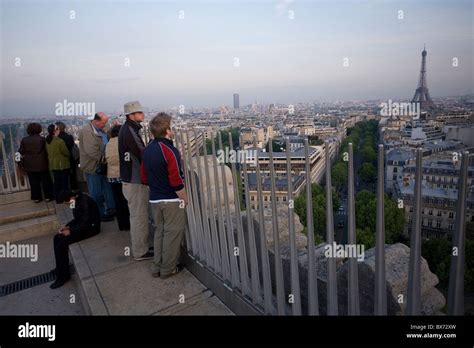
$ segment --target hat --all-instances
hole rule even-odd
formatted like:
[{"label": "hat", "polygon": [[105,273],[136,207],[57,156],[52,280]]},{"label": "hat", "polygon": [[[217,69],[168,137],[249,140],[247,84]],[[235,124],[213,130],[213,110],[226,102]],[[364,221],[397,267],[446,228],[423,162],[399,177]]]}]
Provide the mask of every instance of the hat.
[{"label": "hat", "polygon": [[128,115],[132,113],[139,112],[143,112],[143,108],[139,101],[133,101],[129,102],[128,101],[125,105],[124,103],[124,111],[125,115]]}]

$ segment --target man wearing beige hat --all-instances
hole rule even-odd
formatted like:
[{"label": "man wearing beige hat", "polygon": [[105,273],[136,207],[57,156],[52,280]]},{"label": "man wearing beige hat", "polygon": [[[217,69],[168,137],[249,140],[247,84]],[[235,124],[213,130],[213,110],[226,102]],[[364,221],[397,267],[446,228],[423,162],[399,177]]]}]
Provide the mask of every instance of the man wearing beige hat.
[{"label": "man wearing beige hat", "polygon": [[147,186],[142,184],[140,172],[143,151],[145,147],[140,132],[143,127],[139,124],[144,121],[144,117],[143,108],[138,100],[124,104],[124,112],[126,116],[126,121],[120,130],[118,140],[120,167],[120,177],[122,181],[122,187],[123,193],[128,202],[130,214],[130,229],[132,248],[132,254],[135,260],[139,261],[153,258],[153,252],[149,251],[148,243],[149,229],[148,225],[149,217],[149,191]]}]

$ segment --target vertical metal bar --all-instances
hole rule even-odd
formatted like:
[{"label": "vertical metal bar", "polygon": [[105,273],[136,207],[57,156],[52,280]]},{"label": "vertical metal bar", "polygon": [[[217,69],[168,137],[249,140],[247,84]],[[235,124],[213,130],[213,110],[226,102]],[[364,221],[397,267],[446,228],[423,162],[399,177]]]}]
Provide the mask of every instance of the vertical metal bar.
[{"label": "vertical metal bar", "polygon": [[286,155],[287,163],[286,167],[288,199],[288,219],[289,231],[290,253],[291,286],[293,298],[292,309],[294,315],[301,315],[301,300],[299,276],[296,242],[294,215],[294,207],[293,192],[292,177],[291,164],[290,147],[289,136],[286,139]]},{"label": "vertical metal bar", "polygon": [[[216,194],[216,201],[218,221],[218,228],[220,245],[222,258],[223,272],[223,279],[230,281],[230,276],[229,255],[227,247],[227,242],[225,236],[225,230],[222,213],[222,208],[220,196],[219,185],[219,179],[217,167],[217,160],[216,155],[214,134],[212,133],[211,139],[212,151],[212,155],[214,176],[216,188],[215,192]],[[225,181],[223,177],[222,179],[223,185],[225,185]]]},{"label": "vertical metal bar", "polygon": [[[20,191],[20,186],[18,173],[15,161],[14,162],[15,157],[15,153],[14,149],[13,138],[11,128],[11,126],[9,126],[10,146],[11,153],[13,162],[12,161],[13,165],[12,170],[13,170],[15,179],[15,185],[14,190],[16,191]],[[4,165],[7,165],[7,162],[4,162]]]},{"label": "vertical metal bar", "polygon": [[[331,170],[331,163],[329,147],[329,142],[326,140],[325,145],[326,173],[326,243],[330,245],[333,249],[334,237],[334,229],[333,210],[332,193]],[[337,287],[336,268],[336,261],[334,257],[329,257],[327,260],[327,268],[328,272],[327,277],[327,315],[338,315],[338,309]]]},{"label": "vertical metal bar", "polygon": [[[226,219],[226,230],[227,242],[229,250],[230,261],[231,277],[232,285],[235,289],[240,287],[239,276],[239,272],[237,264],[236,256],[234,252],[235,248],[235,244],[233,226],[232,220],[230,212],[229,201],[229,195],[228,191],[227,178],[225,172],[225,161],[222,161],[220,168],[222,177],[224,198],[224,204]],[[222,137],[220,131],[218,134],[219,150],[224,151],[222,144]]]},{"label": "vertical metal bar", "polygon": [[260,305],[261,301],[260,280],[258,266],[258,262],[253,220],[249,189],[246,152],[244,152],[244,160],[242,166],[244,177],[245,202],[246,206],[247,225],[249,242],[249,246],[251,273],[251,278],[250,276],[252,291],[252,301]]},{"label": "vertical metal bar", "polygon": [[[243,236],[243,227],[240,204],[241,204],[240,199],[241,188],[238,186],[237,173],[235,162],[236,161],[232,161],[231,164],[232,177],[233,181],[235,212],[237,227],[238,254],[241,278],[242,289],[242,293],[250,297],[251,293],[249,285],[249,278],[248,271],[247,254],[244,237]],[[233,153],[233,141],[231,133],[229,131],[228,135],[229,141],[229,148]],[[240,156],[236,156],[236,160],[240,158]]]},{"label": "vertical metal bar", "polygon": [[[210,267],[214,268],[214,264],[212,254],[211,235],[210,237],[209,223],[208,212],[206,198],[208,198],[204,196],[204,185],[203,180],[206,178],[203,172],[203,166],[201,163],[200,149],[200,145],[196,140],[196,158],[197,172],[199,176],[199,187],[196,189],[199,190],[199,197],[200,199],[202,219],[204,244],[206,256],[206,262]],[[194,139],[197,139],[197,135],[194,129],[193,130]]]},{"label": "vertical metal bar", "polygon": [[210,180],[209,167],[207,151],[205,142],[203,147],[204,161],[204,165],[206,182],[208,205],[209,209],[210,225],[210,230],[212,242],[213,260],[214,269],[216,273],[222,273],[221,268],[221,256],[219,246],[219,241],[217,228],[216,221],[216,217],[212,198],[212,194]]},{"label": "vertical metal bar", "polygon": [[376,230],[376,240],[375,263],[375,298],[374,315],[387,315],[387,300],[386,285],[385,262],[385,231],[384,208],[384,162],[383,158],[384,154],[384,148],[382,144],[378,144],[378,168],[377,191]]},{"label": "vertical metal bar", "polygon": [[206,254],[205,247],[203,241],[202,225],[201,212],[198,195],[197,189],[197,185],[192,157],[191,150],[191,143],[189,133],[187,128],[185,131],[188,147],[188,162],[190,173],[190,184],[191,186],[193,203],[195,220],[196,236],[199,253],[198,254],[199,259],[206,262]]},{"label": "vertical metal bar", "polygon": [[[353,158],[353,144],[349,142],[348,147],[349,154],[348,163],[348,244],[356,246],[355,219],[354,175]],[[348,286],[348,315],[360,315],[359,300],[358,266],[357,259],[353,257],[349,259]]]},{"label": "vertical metal bar", "polygon": [[4,143],[5,136],[3,132],[0,132],[1,143],[2,147],[2,154],[4,162],[4,174],[6,177],[6,183],[7,185],[6,192],[10,193],[13,192],[13,188],[9,169],[8,164],[8,158],[6,154]]},{"label": "vertical metal bar", "polygon": [[187,167],[186,161],[187,154],[187,150],[184,145],[183,134],[181,127],[178,131],[174,131],[177,136],[179,133],[179,139],[178,143],[180,144],[182,158],[182,162],[184,173],[185,179],[184,179],[186,191],[188,196],[188,206],[186,207],[186,211],[188,218],[188,225],[186,229],[187,247],[188,252],[191,252],[193,256],[197,254],[197,250],[195,236],[195,231],[190,228],[195,225],[195,222],[192,204],[192,193],[190,187],[190,174]]},{"label": "vertical metal bar", "polygon": [[448,294],[448,315],[464,315],[464,285],[465,249],[466,227],[466,205],[468,186],[468,176],[469,152],[465,151],[462,155],[460,173],[458,184],[458,193],[455,228],[453,239],[453,248],[456,248],[457,253],[452,252],[450,270]]},{"label": "vertical metal bar", "polygon": [[414,217],[410,241],[410,255],[408,275],[407,307],[406,311],[408,315],[419,315],[421,308],[421,236],[422,214],[422,155],[423,151],[422,148],[418,148],[417,151],[416,162],[414,195],[415,201]]},{"label": "vertical metal bar", "polygon": [[277,305],[278,315],[285,315],[285,309],[284,284],[281,254],[279,236],[278,213],[277,209],[276,194],[275,170],[274,168],[272,138],[269,138],[269,164],[271,184],[271,200],[272,212],[274,252],[275,274],[276,285]]},{"label": "vertical metal bar", "polygon": [[253,138],[254,147],[257,152],[255,160],[256,162],[256,174],[257,188],[258,210],[259,214],[260,244],[261,254],[262,270],[264,294],[264,309],[266,314],[271,314],[273,311],[273,297],[271,283],[271,277],[267,242],[266,237],[264,211],[262,183],[262,179],[258,157],[257,142],[255,134]]},{"label": "vertical metal bar", "polygon": [[314,236],[313,211],[312,198],[312,187],[309,148],[308,140],[306,137],[304,141],[305,151],[306,193],[306,210],[307,232],[308,267],[308,311],[309,315],[319,315],[318,291],[317,282],[317,278],[315,262],[315,254],[314,249],[315,245]]}]

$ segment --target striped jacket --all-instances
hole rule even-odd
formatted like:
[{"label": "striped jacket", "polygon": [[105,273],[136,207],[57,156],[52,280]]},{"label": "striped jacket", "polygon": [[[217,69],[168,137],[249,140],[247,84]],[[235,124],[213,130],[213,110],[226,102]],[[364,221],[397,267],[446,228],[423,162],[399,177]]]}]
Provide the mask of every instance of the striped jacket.
[{"label": "striped jacket", "polygon": [[164,138],[158,138],[149,143],[143,153],[143,159],[141,169],[142,183],[149,185],[150,191],[150,201],[169,199],[174,199],[178,198],[176,192],[184,188],[184,179],[183,172],[181,168],[181,158],[179,152],[171,140]]}]

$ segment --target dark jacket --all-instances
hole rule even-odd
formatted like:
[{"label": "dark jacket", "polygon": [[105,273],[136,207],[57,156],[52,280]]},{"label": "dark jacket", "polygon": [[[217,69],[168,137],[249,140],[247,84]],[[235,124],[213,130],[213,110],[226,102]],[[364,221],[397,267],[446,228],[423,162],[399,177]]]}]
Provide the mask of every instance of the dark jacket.
[{"label": "dark jacket", "polygon": [[120,129],[118,140],[120,167],[120,177],[122,181],[128,183],[141,184],[140,168],[142,159],[142,153],[145,147],[142,139],[140,135],[140,131],[142,127],[140,124],[134,121],[127,119],[123,126]]},{"label": "dark jacket", "polygon": [[74,145],[75,145],[74,138],[71,134],[64,132],[60,132],[58,136],[60,138],[65,142],[67,149],[71,152]]},{"label": "dark jacket", "polygon": [[66,146],[70,153],[70,162],[71,168],[75,167],[78,162],[80,157],[79,148],[75,143],[74,138],[71,134],[65,132],[61,132],[58,136],[65,142]]},{"label": "dark jacket", "polygon": [[184,180],[183,172],[181,168],[181,160],[179,151],[174,146],[172,141],[166,138],[159,138],[153,140],[145,149],[143,153],[143,159],[141,168],[142,182],[150,186],[150,200],[174,199],[178,198],[176,192],[184,188]]},{"label": "dark jacket", "polygon": [[45,145],[46,143],[45,138],[37,134],[29,136],[23,138],[20,145],[19,152],[22,156],[22,161],[23,169],[27,172],[39,172],[48,171],[48,161],[46,149]]},{"label": "dark jacket", "polygon": [[82,234],[85,237],[89,237],[97,234],[100,232],[101,218],[100,214],[99,209],[95,201],[89,196],[80,192],[79,192],[75,202],[75,206],[73,210],[73,215],[74,219],[70,221],[67,225],[70,229],[72,235]]}]

